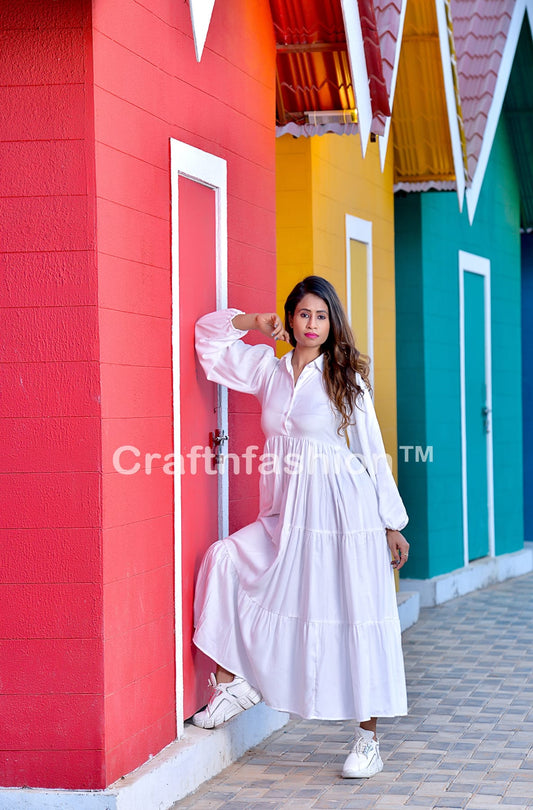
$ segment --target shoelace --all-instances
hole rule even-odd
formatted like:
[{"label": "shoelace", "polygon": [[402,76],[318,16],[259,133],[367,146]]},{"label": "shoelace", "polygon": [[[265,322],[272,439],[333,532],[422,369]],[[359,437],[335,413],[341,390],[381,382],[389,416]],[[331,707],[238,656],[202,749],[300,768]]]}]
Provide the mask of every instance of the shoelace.
[{"label": "shoelace", "polygon": [[221,694],[225,690],[221,688],[221,684],[217,683],[215,675],[211,673],[208,679],[207,683],[208,687],[212,687],[213,691],[209,700],[208,705],[212,703],[217,696]]},{"label": "shoelace", "polygon": [[354,750],[358,753],[362,754],[363,756],[367,756],[373,749],[373,743],[376,741],[369,741],[362,737],[359,737],[355,745]]}]

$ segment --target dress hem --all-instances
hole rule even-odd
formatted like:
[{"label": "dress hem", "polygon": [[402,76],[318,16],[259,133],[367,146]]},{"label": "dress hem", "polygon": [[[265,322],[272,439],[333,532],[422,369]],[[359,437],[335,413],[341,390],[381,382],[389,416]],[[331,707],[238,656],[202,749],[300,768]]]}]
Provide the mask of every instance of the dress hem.
[{"label": "dress hem", "polygon": [[[314,720],[330,722],[350,721],[351,720],[358,723],[367,721],[374,717],[381,719],[400,717],[404,717],[408,715],[408,708],[405,712],[377,714],[362,718],[354,717],[328,717],[315,714],[303,715],[292,709],[279,707],[267,702],[262,697],[262,702],[272,710],[288,714],[296,718],[304,720]],[[218,666],[220,666],[230,672],[235,676],[244,678],[246,680],[245,676],[238,672],[234,671],[234,667],[228,667],[224,664],[215,660],[207,650],[200,644],[196,641],[194,641],[195,646],[205,655]],[[250,684],[256,688],[255,684]]]}]

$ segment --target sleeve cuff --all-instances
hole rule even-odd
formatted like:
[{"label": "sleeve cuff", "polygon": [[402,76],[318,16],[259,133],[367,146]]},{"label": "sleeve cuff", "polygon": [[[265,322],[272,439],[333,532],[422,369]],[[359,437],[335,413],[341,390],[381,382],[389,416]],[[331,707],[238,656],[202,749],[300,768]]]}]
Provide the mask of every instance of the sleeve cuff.
[{"label": "sleeve cuff", "polygon": [[228,317],[228,326],[230,330],[241,337],[247,334],[249,330],[242,330],[237,328],[233,325],[232,321],[235,316],[239,314],[246,314],[242,310],[234,308],[227,309]]},{"label": "sleeve cuff", "polygon": [[386,530],[399,531],[401,531],[407,526],[408,522],[408,518],[405,519],[395,526],[387,525],[385,526]]}]

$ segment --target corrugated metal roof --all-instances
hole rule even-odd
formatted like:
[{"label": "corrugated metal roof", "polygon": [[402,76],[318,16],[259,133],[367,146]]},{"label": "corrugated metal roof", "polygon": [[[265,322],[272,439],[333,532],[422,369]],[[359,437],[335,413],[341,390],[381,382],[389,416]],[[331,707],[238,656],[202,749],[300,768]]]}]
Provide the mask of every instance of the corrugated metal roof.
[{"label": "corrugated metal roof", "polygon": [[466,142],[469,179],[473,178],[481,148],[489,111],[493,97],[503,52],[509,29],[515,0],[450,0],[457,64],[459,89]]},{"label": "corrugated metal roof", "polygon": [[[270,0],[277,50],[277,117],[278,131],[294,131],[296,127],[302,127],[301,134],[314,134],[324,131],[324,124],[310,125],[305,115],[306,111],[340,111],[355,110],[356,103],[341,4],[340,0]],[[386,119],[390,114],[387,82],[384,75],[380,44],[381,28],[378,32],[374,0],[351,0],[357,3],[363,37],[364,55],[367,68],[372,112],[372,132],[382,133]],[[387,21],[394,19],[394,10],[398,3],[377,0],[382,8],[381,19],[382,29],[386,30]],[[336,130],[353,131],[353,123],[331,123]],[[396,42],[398,25],[390,34],[388,40]],[[388,43],[387,53],[392,49]],[[392,6],[387,14],[387,6]]]},{"label": "corrugated metal roof", "polygon": [[407,188],[409,183],[424,183],[433,188],[436,181],[450,183],[455,180],[455,173],[443,78],[438,26],[434,0],[411,0],[407,5],[392,124],[395,156],[395,183],[398,187]]},{"label": "corrugated metal roof", "polygon": [[277,60],[277,123],[281,125],[291,122],[304,125],[307,120],[305,115],[306,111],[355,110],[355,100],[348,58],[346,51],[333,50],[329,52],[312,52],[278,53]]},{"label": "corrugated metal roof", "polygon": [[320,3],[316,0],[271,0],[271,6],[277,50],[277,123],[282,126],[291,123],[302,125],[307,123],[305,111],[350,110],[355,108],[355,100],[348,57],[342,10],[339,2]]}]

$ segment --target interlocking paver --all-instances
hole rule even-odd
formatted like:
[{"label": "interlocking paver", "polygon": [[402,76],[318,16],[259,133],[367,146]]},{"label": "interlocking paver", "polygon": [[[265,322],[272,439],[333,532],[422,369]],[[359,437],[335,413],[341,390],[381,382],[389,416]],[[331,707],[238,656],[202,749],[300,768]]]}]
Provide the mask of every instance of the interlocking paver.
[{"label": "interlocking paver", "polygon": [[378,727],[385,769],[370,780],[343,780],[340,775],[342,764],[352,742],[353,724],[349,722],[304,721],[295,719],[190,796],[176,803],[172,810],[326,810],[331,807],[346,810],[398,810],[404,807],[456,810],[526,810],[533,807],[533,573],[423,611],[417,624],[403,634],[410,711],[408,717],[381,720]]}]

